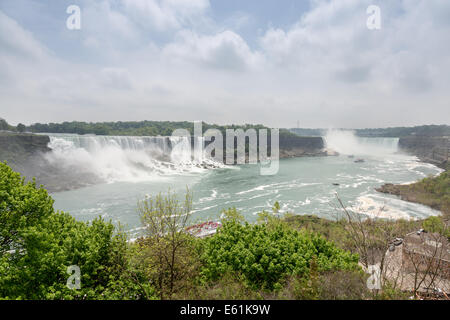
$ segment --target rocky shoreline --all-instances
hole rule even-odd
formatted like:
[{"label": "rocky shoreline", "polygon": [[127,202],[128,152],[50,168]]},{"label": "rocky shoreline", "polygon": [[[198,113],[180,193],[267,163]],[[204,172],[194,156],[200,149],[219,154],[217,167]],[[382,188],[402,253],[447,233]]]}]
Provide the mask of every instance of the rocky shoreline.
[{"label": "rocky shoreline", "polygon": [[436,203],[430,202],[424,200],[424,193],[418,190],[414,190],[414,185],[418,182],[406,185],[399,185],[390,183],[382,185],[381,187],[375,189],[377,192],[394,195],[400,198],[401,200],[421,204],[426,205],[436,210],[440,210],[442,208]]},{"label": "rocky shoreline", "polygon": [[422,180],[406,185],[388,183],[383,185],[375,190],[382,193],[394,195],[405,201],[422,204],[437,210],[441,211],[444,216],[450,215],[450,205],[446,199],[450,196],[450,190],[444,189],[442,195],[433,192],[433,186],[437,184],[443,184],[445,189],[445,182],[441,182],[447,179],[449,172],[449,155],[450,137],[435,137],[413,136],[400,138],[399,143],[400,150],[418,157],[423,162],[435,165],[446,170],[437,177],[427,179],[427,184],[422,182]]},{"label": "rocky shoreline", "polygon": [[442,136],[408,136],[399,138],[399,147],[400,151],[416,156],[423,162],[433,164],[443,169],[445,169],[448,163],[450,155],[450,137]]}]

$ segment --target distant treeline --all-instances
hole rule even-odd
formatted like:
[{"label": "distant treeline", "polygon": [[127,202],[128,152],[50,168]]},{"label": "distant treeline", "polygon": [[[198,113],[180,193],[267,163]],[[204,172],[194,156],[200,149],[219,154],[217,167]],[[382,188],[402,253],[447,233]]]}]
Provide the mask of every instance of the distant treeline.
[{"label": "distant treeline", "polygon": [[[77,122],[49,123],[47,124],[37,123],[27,126],[20,124],[16,127],[9,125],[5,120],[0,118],[0,130],[5,130],[22,132],[27,131],[35,133],[60,133],[110,135],[143,136],[170,136],[175,129],[186,129],[193,135],[194,123],[187,121],[178,122],[166,121],[158,121],[98,122],[94,123],[90,122]],[[373,128],[361,129],[354,129],[356,135],[364,137],[400,137],[412,135],[431,136],[450,136],[450,126],[446,125],[423,125],[425,126],[407,127]],[[285,137],[294,134],[302,136],[322,136],[326,135],[327,129],[292,128],[292,129],[281,129],[279,134]],[[225,135],[225,129],[241,129],[246,130],[252,128],[257,130],[265,128],[269,129],[265,126],[260,124],[228,125],[224,126],[202,122],[202,127],[204,132],[210,129],[218,129]]]},{"label": "distant treeline", "polygon": [[8,131],[19,132],[23,132],[26,130],[26,126],[20,123],[15,127],[7,123],[7,121],[1,118],[0,119],[0,131]]},{"label": "distant treeline", "polygon": [[[358,129],[353,130],[358,136],[365,137],[401,137],[413,135],[428,136],[450,136],[450,126],[446,125],[423,125],[425,126],[405,127],[374,128]],[[292,128],[290,131],[301,136],[324,136],[328,129],[320,129]]]},{"label": "distant treeline", "polygon": [[[77,122],[52,123],[46,124],[37,123],[26,127],[27,131],[35,133],[57,133],[86,134],[107,135],[130,136],[171,136],[174,130],[179,129],[185,129],[189,131],[192,136],[194,133],[194,123],[186,121],[181,122],[161,121],[152,121],[124,122],[120,121],[118,122],[101,122],[97,123]],[[245,131],[251,129],[271,129],[263,125],[259,124],[254,125],[250,124],[238,125],[224,125],[224,126],[202,122],[203,133],[210,129],[216,129],[222,132],[225,138],[227,128],[232,130],[242,129]],[[280,129],[280,140],[286,142],[297,139],[298,141],[298,136],[286,129]],[[270,136],[270,130],[267,135]]]},{"label": "distant treeline", "polygon": [[[194,123],[186,121],[181,122],[161,121],[152,121],[124,122],[120,121],[118,122],[100,122],[96,123],[78,122],[69,122],[44,124],[38,123],[28,126],[26,130],[37,133],[63,133],[82,134],[111,135],[142,136],[170,136],[175,129],[187,129],[192,135],[194,132]],[[236,129],[240,128],[246,130],[252,128],[257,129],[268,128],[262,125],[252,125],[248,124],[242,125],[233,125],[221,126],[213,124],[202,123],[203,132],[209,129],[217,129],[224,133],[226,129]]]}]

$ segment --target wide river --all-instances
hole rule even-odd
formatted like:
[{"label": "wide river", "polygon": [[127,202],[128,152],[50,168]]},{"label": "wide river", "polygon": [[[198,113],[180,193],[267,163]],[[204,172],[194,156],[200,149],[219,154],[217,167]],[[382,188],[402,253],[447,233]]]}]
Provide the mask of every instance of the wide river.
[{"label": "wide river", "polygon": [[[107,174],[107,182],[69,191],[53,193],[56,209],[68,212],[79,220],[88,221],[100,216],[116,223],[120,222],[135,237],[141,226],[136,204],[146,196],[164,192],[170,189],[183,197],[186,187],[190,188],[194,195],[194,220],[218,220],[223,209],[235,207],[250,221],[255,221],[258,212],[270,209],[275,201],[279,202],[283,212],[298,214],[311,214],[323,217],[335,218],[341,213],[337,206],[336,195],[338,195],[349,209],[368,215],[392,218],[422,218],[440,213],[425,206],[402,201],[393,196],[378,193],[373,189],[385,183],[409,183],[428,176],[439,174],[442,170],[432,165],[420,162],[414,157],[397,153],[397,139],[383,138],[384,139],[357,138],[349,133],[341,133],[328,136],[326,140],[328,147],[340,152],[341,156],[281,159],[278,174],[271,176],[261,176],[258,165],[243,165],[204,170],[157,170],[151,174],[140,174],[133,163],[133,170],[122,166],[130,166],[130,159],[136,162],[143,155],[136,154],[136,147],[131,154],[127,148],[116,143],[111,148],[111,143],[88,147],[71,136],[53,135],[51,145],[59,153],[55,160],[60,161],[66,157],[72,161],[77,157],[82,157],[81,164],[85,167],[93,166],[93,174]],[[353,161],[362,157],[365,161],[359,164]],[[138,170],[146,170],[144,166],[140,166]],[[126,179],[131,175],[138,179]]]}]

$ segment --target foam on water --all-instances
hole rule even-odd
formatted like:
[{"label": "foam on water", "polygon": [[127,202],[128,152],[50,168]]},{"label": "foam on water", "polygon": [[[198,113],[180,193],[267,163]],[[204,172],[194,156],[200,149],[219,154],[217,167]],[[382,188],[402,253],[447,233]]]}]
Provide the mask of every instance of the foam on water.
[{"label": "foam on water", "polygon": [[164,176],[176,174],[203,173],[208,165],[216,167],[222,166],[209,158],[198,156],[194,158],[189,137],[136,137],[114,136],[95,136],[89,135],[85,136],[61,134],[59,135],[51,134],[49,146],[53,151],[46,155],[48,161],[52,164],[65,167],[66,171],[73,170],[94,175],[102,181],[109,183],[121,181],[131,182],[154,181]]},{"label": "foam on water", "polygon": [[412,220],[424,218],[431,216],[441,215],[439,211],[430,208],[422,205],[408,202],[386,196],[374,194],[369,194],[357,198],[355,206],[349,207],[346,209],[369,216],[379,218]]}]

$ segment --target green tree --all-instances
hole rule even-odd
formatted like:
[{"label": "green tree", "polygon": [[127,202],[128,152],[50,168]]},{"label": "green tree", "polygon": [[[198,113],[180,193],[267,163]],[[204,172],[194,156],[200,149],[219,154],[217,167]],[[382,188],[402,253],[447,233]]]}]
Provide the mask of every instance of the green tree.
[{"label": "green tree", "polygon": [[309,276],[310,266],[313,256],[317,264],[317,271],[342,270],[358,270],[358,256],[337,248],[333,243],[326,240],[319,235],[306,232],[300,232],[287,227],[281,223],[272,225],[260,224],[253,225],[248,223],[242,224],[235,220],[224,221],[222,227],[215,236],[204,240],[202,256],[203,265],[202,276],[208,281],[216,281],[225,274],[232,273],[241,273],[248,283],[255,288],[265,288],[270,290],[280,288],[284,279],[290,275],[299,275],[305,277]]},{"label": "green tree", "polygon": [[225,209],[221,211],[221,218],[222,222],[233,221],[241,223],[245,222],[245,219],[243,215],[234,207],[226,210]]},{"label": "green tree", "polygon": [[133,257],[135,268],[145,275],[157,290],[158,296],[162,299],[170,299],[178,291],[183,290],[192,283],[191,279],[195,274],[198,264],[198,260],[195,256],[195,238],[185,231],[191,214],[192,206],[192,194],[187,190],[184,201],[179,201],[176,195],[169,190],[166,196],[159,194],[141,201],[138,206],[142,222],[145,227],[146,237],[138,240],[136,253]]},{"label": "green tree", "polygon": [[26,130],[26,126],[24,124],[20,123],[17,125],[17,131],[23,133],[21,132],[25,132]]},{"label": "green tree", "polygon": [[[128,265],[126,257],[126,237],[121,233],[117,233],[113,225],[100,219],[87,223],[77,221],[67,213],[54,212],[52,199],[43,188],[36,188],[34,182],[25,183],[23,178],[2,162],[0,169],[0,298],[13,299],[104,299],[117,296],[117,284],[121,285],[120,293],[122,298],[140,298],[140,292],[133,282],[122,276]],[[81,273],[81,287],[78,291],[67,288],[68,273],[67,268],[74,265],[79,266]]]},{"label": "green tree", "polygon": [[450,239],[450,230],[449,226],[445,223],[443,217],[431,216],[424,220],[422,224],[423,227],[426,231],[434,233],[438,233],[445,236],[449,239]]},{"label": "green tree", "polygon": [[5,119],[0,118],[0,130],[9,130],[9,126]]},{"label": "green tree", "polygon": [[26,183],[19,173],[14,172],[6,163],[0,163],[0,256],[11,250],[19,250],[22,244],[24,231],[31,226],[37,225],[41,221],[53,213],[53,201],[44,188],[37,188],[34,181]]}]

